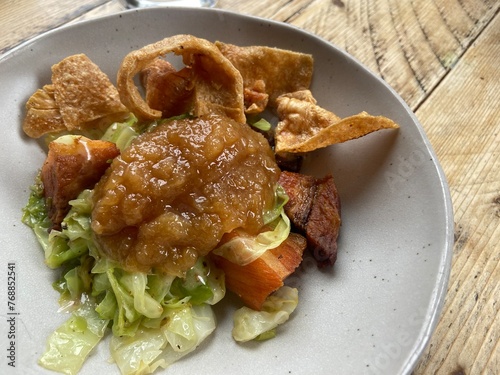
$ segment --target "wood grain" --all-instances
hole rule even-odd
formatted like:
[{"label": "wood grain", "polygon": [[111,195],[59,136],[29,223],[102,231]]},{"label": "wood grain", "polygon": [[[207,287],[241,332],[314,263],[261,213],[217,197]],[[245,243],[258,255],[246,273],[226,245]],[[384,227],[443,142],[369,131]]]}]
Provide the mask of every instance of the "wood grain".
[{"label": "wood grain", "polygon": [[389,83],[412,108],[416,109],[425,98],[439,83],[485,26],[499,10],[499,2],[495,0],[433,0],[381,0],[377,1],[361,0],[322,0],[276,1],[271,5],[266,2],[228,1],[220,1],[220,7],[244,13],[261,16],[290,23],[322,37],[344,49]]},{"label": "wood grain", "polygon": [[442,164],[450,185],[456,224],[456,240],[450,284],[441,320],[415,374],[498,374],[500,370],[500,152],[500,86],[498,63],[500,52],[500,16],[497,16],[459,61],[454,69],[417,111],[417,115],[422,123]]},{"label": "wood grain", "polygon": [[46,0],[42,1],[30,0],[21,1],[13,0],[2,0],[0,3],[0,24],[3,32],[0,35],[0,54],[30,38],[46,31],[62,25],[81,15],[86,13],[97,6],[105,3],[108,0],[86,0],[82,1],[66,0]]}]

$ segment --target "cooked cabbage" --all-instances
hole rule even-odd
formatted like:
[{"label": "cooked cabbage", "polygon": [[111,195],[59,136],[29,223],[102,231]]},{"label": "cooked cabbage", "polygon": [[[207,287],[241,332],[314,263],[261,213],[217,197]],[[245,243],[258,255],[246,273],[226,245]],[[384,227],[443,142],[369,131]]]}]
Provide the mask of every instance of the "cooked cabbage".
[{"label": "cooked cabbage", "polygon": [[213,250],[214,254],[219,255],[236,264],[243,266],[252,262],[258,258],[266,251],[278,247],[281,243],[287,239],[290,233],[291,225],[290,221],[283,208],[289,199],[281,185],[277,185],[275,191],[275,204],[273,209],[264,213],[264,222],[269,229],[256,235],[250,235],[244,231],[234,230],[234,235],[229,241],[225,242],[217,248]]},{"label": "cooked cabbage", "polygon": [[275,329],[278,325],[282,324],[288,320],[290,315],[295,309],[298,303],[298,290],[287,286],[283,286],[267,298],[262,307],[261,311],[253,310],[247,307],[243,307],[237,310],[233,317],[234,326],[232,332],[233,338],[239,342],[244,342],[255,339],[262,335]]},{"label": "cooked cabbage", "polygon": [[53,332],[47,342],[47,348],[44,354],[39,358],[39,364],[48,369],[57,371],[70,375],[74,375],[79,371],[90,352],[100,341],[103,337],[109,320],[104,320],[99,317],[95,310],[95,303],[90,299],[86,299],[84,303],[76,310],[72,314],[71,318]]}]

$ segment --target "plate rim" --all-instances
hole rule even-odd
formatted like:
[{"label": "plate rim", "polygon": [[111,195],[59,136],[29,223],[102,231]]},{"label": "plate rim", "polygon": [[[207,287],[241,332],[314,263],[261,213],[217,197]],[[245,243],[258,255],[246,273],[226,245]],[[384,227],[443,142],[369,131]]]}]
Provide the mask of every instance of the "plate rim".
[{"label": "plate rim", "polygon": [[436,278],[438,282],[433,286],[429,307],[433,313],[426,315],[424,321],[419,330],[420,334],[415,340],[418,345],[414,345],[406,360],[402,369],[404,374],[409,374],[417,365],[438,325],[445,303],[448,286],[450,279],[454,242],[454,215],[450,189],[442,166],[421,124],[415,114],[397,91],[384,80],[355,57],[334,43],[316,34],[295,25],[254,15],[238,13],[234,11],[216,8],[199,8],[185,7],[172,5],[153,8],[137,9],[129,9],[114,13],[81,20],[69,23],[44,32],[24,41],[8,50],[0,56],[0,67],[9,59],[18,54],[30,46],[57,33],[61,33],[67,30],[104,22],[109,19],[133,13],[144,14],[154,12],[171,10],[183,12],[197,12],[218,13],[239,19],[249,20],[257,22],[264,22],[275,27],[285,28],[304,34],[333,48],[342,55],[358,65],[391,92],[411,118],[422,138],[425,146],[432,157],[440,187],[439,195],[443,198],[443,207],[445,224],[444,247],[441,251],[440,264]]}]

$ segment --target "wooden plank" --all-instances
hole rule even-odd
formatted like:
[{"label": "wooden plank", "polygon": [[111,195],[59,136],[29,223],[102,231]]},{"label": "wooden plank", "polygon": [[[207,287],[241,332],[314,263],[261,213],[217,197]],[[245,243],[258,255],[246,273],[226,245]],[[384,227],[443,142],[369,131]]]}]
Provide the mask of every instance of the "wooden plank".
[{"label": "wooden plank", "polygon": [[0,21],[1,29],[10,31],[0,33],[0,44],[2,47],[0,54],[30,38],[46,31],[62,25],[98,6],[110,0],[55,0],[33,1],[1,0],[0,5]]},{"label": "wooden plank", "polygon": [[233,0],[219,0],[218,5],[221,9],[231,10],[239,13],[253,15],[265,18],[283,21],[297,13],[303,8],[308,6],[314,0],[299,0],[293,1],[285,0],[263,1]]},{"label": "wooden plank", "polygon": [[435,149],[449,182],[455,214],[456,227],[453,266],[449,288],[441,320],[415,374],[497,374],[500,366],[500,178],[500,83],[498,72],[498,58],[500,54],[500,14],[491,23],[463,56],[452,71],[440,84],[418,110],[417,114]]},{"label": "wooden plank", "polygon": [[223,8],[288,22],[320,36],[344,49],[362,62],[371,70],[386,80],[414,110],[437,85],[481,31],[498,11],[500,4],[497,0],[437,0],[430,2],[426,0],[382,0],[378,1],[360,0],[355,1],[341,0],[315,0],[263,2],[249,2],[245,0],[221,0],[219,5]]},{"label": "wooden plank", "polygon": [[126,10],[126,9],[120,2],[115,0],[116,1],[110,1],[100,6],[96,7],[90,11],[74,19],[69,23],[73,23],[92,19],[113,14]]}]

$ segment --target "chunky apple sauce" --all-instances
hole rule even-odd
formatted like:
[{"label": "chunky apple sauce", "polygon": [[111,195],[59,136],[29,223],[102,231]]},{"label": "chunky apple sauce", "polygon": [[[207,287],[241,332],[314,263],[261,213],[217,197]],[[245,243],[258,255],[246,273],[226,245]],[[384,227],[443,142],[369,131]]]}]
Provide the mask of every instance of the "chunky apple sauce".
[{"label": "chunky apple sauce", "polygon": [[250,233],[256,233],[263,225],[262,214],[273,206],[275,188],[280,172],[275,162],[273,153],[264,137],[246,125],[220,115],[210,115],[192,119],[171,120],[140,136],[119,156],[115,158],[100,182],[96,186],[93,199],[92,226],[97,243],[104,254],[129,269],[148,271],[152,269],[179,276],[194,264],[197,258],[210,252],[218,243],[223,235],[237,228],[242,228]]}]

